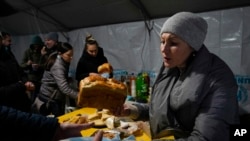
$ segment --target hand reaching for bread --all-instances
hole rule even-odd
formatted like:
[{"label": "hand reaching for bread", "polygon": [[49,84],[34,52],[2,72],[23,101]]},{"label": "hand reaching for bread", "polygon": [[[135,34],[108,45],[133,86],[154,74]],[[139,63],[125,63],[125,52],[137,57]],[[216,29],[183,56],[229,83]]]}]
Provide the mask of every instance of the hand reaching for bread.
[{"label": "hand reaching for bread", "polygon": [[[94,123],[94,127],[100,127],[107,126],[104,131],[104,137],[108,137],[106,136],[107,134],[105,133],[109,133],[109,135],[111,135],[111,133],[115,131],[120,133],[124,136],[136,135],[135,136],[142,134],[142,129],[140,125],[140,122],[134,122],[132,119],[124,117],[118,118],[111,114],[109,110],[103,109],[105,110],[95,112],[95,113],[87,115],[88,114],[78,114],[71,117],[61,122],[65,123],[76,124]],[[109,125],[112,124],[112,126]],[[111,136],[109,136],[110,139]]]}]

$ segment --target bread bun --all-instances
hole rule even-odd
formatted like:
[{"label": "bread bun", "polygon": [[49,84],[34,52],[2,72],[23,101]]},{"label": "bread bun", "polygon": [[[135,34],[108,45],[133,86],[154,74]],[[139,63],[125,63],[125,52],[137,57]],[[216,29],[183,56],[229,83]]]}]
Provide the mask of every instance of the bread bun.
[{"label": "bread bun", "polygon": [[98,67],[98,73],[100,74],[105,73],[109,73],[109,74],[113,73],[113,67],[110,65],[112,64],[106,63],[103,64]]},{"label": "bread bun", "polygon": [[127,89],[125,84],[112,78],[104,78],[100,76],[96,75],[92,75],[88,77],[87,77],[80,81],[79,88],[79,92],[78,99],[77,103],[79,107],[91,107],[99,109],[110,109],[114,108],[118,106],[122,106],[125,101],[127,93],[126,89]]}]

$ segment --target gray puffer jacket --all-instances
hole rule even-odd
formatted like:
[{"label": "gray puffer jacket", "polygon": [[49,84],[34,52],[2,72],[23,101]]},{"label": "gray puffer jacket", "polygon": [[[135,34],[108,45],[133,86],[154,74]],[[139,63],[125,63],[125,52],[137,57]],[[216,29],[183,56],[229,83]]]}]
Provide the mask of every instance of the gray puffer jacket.
[{"label": "gray puffer jacket", "polygon": [[50,71],[45,71],[45,72],[42,79],[42,84],[40,89],[40,93],[48,96],[52,96],[51,95],[55,90],[59,90],[59,92],[57,94],[55,99],[60,100],[64,99],[66,94],[72,98],[77,98],[77,91],[76,91],[70,87],[68,81],[67,81],[69,69],[69,63],[67,63],[58,55],[56,60],[54,64],[51,68]]},{"label": "gray puffer jacket", "polygon": [[78,92],[70,87],[70,86],[67,80],[68,76],[69,66],[70,64],[66,62],[58,55],[55,62],[51,68],[50,71],[45,71],[42,79],[42,83],[39,94],[35,101],[35,104],[38,110],[40,107],[44,102],[43,98],[49,98],[53,97],[53,100],[57,102],[59,106],[63,108],[65,105],[66,94],[67,95],[75,100],[77,97]]},{"label": "gray puffer jacket", "polygon": [[[215,55],[210,53],[204,45],[190,60],[187,68],[181,72],[176,68],[168,69],[163,66],[153,87],[150,103],[147,105],[145,104],[133,103],[140,114],[136,117],[139,119],[149,117],[149,121],[151,130],[152,138],[157,138],[173,133],[178,141],[184,140],[189,141],[229,141],[229,129],[230,125],[239,123],[238,111],[237,92],[238,87],[236,81],[232,72],[225,62],[223,61]],[[134,110],[130,113],[136,113]]]}]

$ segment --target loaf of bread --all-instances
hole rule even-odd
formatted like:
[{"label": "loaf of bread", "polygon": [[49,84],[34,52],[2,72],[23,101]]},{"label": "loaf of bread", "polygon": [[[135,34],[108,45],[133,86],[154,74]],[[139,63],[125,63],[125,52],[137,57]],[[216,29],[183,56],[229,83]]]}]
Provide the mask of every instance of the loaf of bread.
[{"label": "loaf of bread", "polygon": [[106,63],[103,64],[98,67],[98,72],[99,74],[106,73],[113,73],[113,67],[110,65],[112,64]]},{"label": "loaf of bread", "polygon": [[101,65],[98,67],[98,73],[102,76],[106,78],[112,78],[113,76],[113,68],[111,64],[109,63],[105,63]]},{"label": "loaf of bread", "polygon": [[79,107],[91,107],[99,109],[112,109],[117,107],[118,106],[122,106],[125,101],[127,93],[127,89],[125,84],[112,78],[104,78],[100,76],[92,75],[88,77],[87,77],[80,81],[79,88],[79,92],[78,99],[77,103]]}]

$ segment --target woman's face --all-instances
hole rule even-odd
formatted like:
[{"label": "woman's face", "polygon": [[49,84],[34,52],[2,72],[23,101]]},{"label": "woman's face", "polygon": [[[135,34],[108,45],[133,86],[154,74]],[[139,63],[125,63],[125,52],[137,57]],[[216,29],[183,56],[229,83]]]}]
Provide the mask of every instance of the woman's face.
[{"label": "woman's face", "polygon": [[94,57],[96,57],[98,52],[98,48],[96,44],[88,44],[87,46],[87,50],[85,51],[89,52],[87,53]]},{"label": "woman's face", "polygon": [[73,57],[73,50],[68,50],[68,51],[62,54],[60,54],[64,61],[68,62],[69,63],[70,63]]},{"label": "woman's face", "polygon": [[184,41],[177,36],[173,34],[169,33],[163,33],[161,36],[161,42],[160,49],[162,54],[163,60],[165,67],[170,68],[179,67],[177,68],[182,68],[186,66],[186,62],[188,58],[193,51],[193,49]]}]

